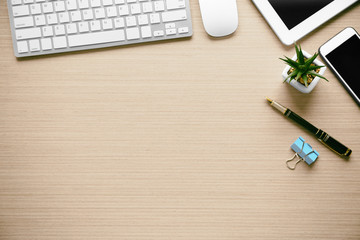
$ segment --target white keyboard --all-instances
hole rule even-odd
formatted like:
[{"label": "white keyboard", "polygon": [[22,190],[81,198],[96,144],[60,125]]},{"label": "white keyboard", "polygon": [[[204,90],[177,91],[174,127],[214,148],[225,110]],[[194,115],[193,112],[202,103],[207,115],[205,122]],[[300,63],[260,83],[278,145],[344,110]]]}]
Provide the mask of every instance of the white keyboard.
[{"label": "white keyboard", "polygon": [[57,53],[114,46],[185,37],[190,37],[192,33],[192,28],[189,4],[189,0],[8,0],[8,5],[15,56],[22,57]]}]

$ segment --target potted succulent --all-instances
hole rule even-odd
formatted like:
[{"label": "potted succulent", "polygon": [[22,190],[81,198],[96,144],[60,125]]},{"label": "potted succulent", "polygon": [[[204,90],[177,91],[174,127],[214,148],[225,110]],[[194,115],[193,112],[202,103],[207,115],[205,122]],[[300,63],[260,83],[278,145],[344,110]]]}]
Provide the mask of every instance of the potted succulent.
[{"label": "potted succulent", "polygon": [[318,59],[317,61],[318,52],[311,56],[308,52],[302,50],[300,45],[295,44],[296,53],[293,58],[284,57],[287,59],[279,58],[287,64],[287,66],[284,70],[282,75],[284,79],[284,82],[287,82],[295,88],[301,92],[306,93],[310,93],[314,88],[317,84],[321,78],[328,81],[323,75],[326,69]]}]

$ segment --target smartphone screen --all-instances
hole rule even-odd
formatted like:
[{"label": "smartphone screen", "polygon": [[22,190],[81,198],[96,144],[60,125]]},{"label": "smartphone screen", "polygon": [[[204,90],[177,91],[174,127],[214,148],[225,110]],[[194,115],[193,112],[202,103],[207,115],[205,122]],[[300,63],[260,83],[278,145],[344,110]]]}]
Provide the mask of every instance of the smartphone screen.
[{"label": "smartphone screen", "polygon": [[358,70],[360,66],[360,38],[356,35],[354,35],[351,37],[325,56],[331,64],[355,94],[360,98],[360,76]]}]

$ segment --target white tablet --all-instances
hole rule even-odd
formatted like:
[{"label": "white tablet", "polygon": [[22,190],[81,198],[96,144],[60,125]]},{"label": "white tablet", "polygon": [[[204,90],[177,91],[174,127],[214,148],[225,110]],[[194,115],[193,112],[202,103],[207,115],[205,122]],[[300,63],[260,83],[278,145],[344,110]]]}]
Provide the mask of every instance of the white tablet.
[{"label": "white tablet", "polygon": [[252,0],[278,37],[286,45],[290,45],[303,37],[339,13],[360,0]]}]

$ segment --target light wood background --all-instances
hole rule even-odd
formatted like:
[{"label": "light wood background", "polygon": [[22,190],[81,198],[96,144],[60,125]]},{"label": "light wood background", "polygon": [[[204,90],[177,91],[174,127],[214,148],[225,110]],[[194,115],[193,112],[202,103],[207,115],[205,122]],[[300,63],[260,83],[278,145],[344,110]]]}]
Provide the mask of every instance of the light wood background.
[{"label": "light wood background", "polygon": [[[282,45],[250,0],[239,0],[239,28],[233,36],[222,39],[214,39],[207,36],[202,25],[198,1],[191,0],[194,35],[191,39],[96,50],[17,60],[13,53],[6,3],[2,0],[0,8],[0,240],[34,240],[125,239],[129,240],[192,239],[196,240],[275,239],[360,239],[360,134],[359,108],[329,69],[325,74],[330,82],[321,81],[310,95],[304,95],[281,81],[281,75],[284,65],[278,58],[284,55],[293,56],[293,48]],[[343,160],[294,123],[290,122],[269,106],[265,99],[266,95],[286,105],[354,150],[350,160]],[[314,54],[320,45],[347,26],[352,26],[360,32],[360,5],[357,4],[300,41],[304,50]],[[304,137],[321,155],[312,168],[303,163],[294,171],[287,170],[285,160],[293,155],[290,146],[298,136]]]}]

